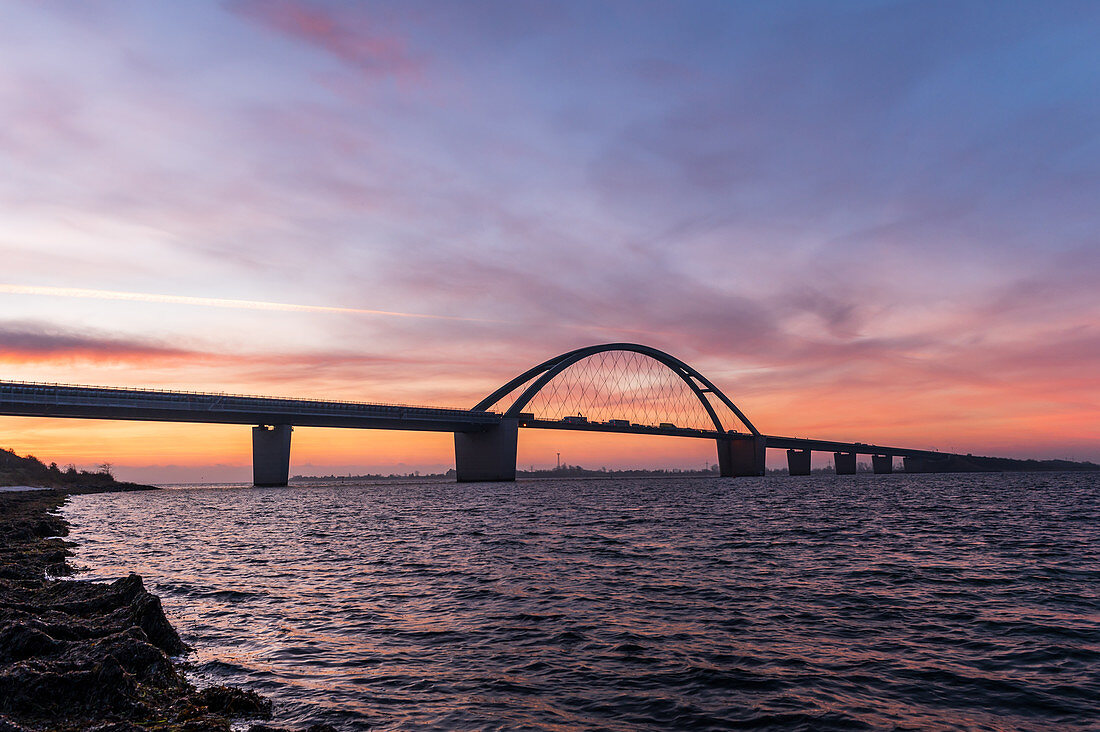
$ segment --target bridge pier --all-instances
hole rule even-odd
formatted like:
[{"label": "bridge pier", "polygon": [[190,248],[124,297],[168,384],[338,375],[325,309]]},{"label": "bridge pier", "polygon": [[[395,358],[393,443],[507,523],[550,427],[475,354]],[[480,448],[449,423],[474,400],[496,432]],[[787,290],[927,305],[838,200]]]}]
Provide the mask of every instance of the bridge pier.
[{"label": "bridge pier", "polygon": [[787,455],[789,474],[792,476],[807,476],[811,474],[811,451],[807,449],[803,450],[787,449]]},{"label": "bridge pier", "polygon": [[761,476],[765,471],[765,441],[760,437],[745,437],[717,438],[719,470],[722,477]]},{"label": "bridge pier", "polygon": [[834,452],[834,462],[835,470],[837,475],[852,475],[856,473],[856,452]]},{"label": "bridge pier", "polygon": [[288,485],[290,452],[292,427],[288,425],[260,426],[253,427],[253,473],[255,486],[284,486]]},{"label": "bridge pier", "polygon": [[891,474],[893,471],[893,456],[887,455],[873,455],[872,460],[873,472],[876,474]]},{"label": "bridge pier", "polygon": [[456,478],[458,482],[504,481],[515,481],[518,438],[518,420],[514,418],[504,418],[500,423],[482,431],[470,432],[455,432],[455,446]]}]

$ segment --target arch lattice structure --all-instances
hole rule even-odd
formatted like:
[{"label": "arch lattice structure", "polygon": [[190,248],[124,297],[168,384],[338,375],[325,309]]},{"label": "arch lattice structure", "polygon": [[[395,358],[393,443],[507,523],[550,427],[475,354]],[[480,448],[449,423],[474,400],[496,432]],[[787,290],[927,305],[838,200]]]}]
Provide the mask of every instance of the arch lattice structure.
[{"label": "arch lattice structure", "polygon": [[692,367],[667,353],[648,346],[628,343],[611,343],[577,349],[549,359],[514,378],[477,404],[473,410],[486,411],[497,405],[507,405],[503,415],[513,418],[527,411],[540,419],[559,420],[579,412],[593,421],[621,420],[649,426],[670,423],[678,427],[724,432],[737,431],[737,422],[754,435],[761,434],[724,393]]}]

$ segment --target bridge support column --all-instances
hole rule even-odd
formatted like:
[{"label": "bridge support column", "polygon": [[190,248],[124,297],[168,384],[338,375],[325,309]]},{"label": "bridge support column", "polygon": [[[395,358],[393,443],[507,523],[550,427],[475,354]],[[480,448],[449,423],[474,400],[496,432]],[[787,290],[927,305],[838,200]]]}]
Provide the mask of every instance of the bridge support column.
[{"label": "bridge support column", "polygon": [[261,426],[253,427],[253,464],[254,486],[284,486],[288,485],[290,452],[292,427],[288,425]]},{"label": "bridge support column", "polygon": [[811,474],[811,451],[807,449],[803,450],[787,449],[787,455],[789,474],[792,476],[807,476]]},{"label": "bridge support column", "polygon": [[834,459],[835,470],[837,475],[851,475],[856,473],[856,452],[835,452]]},{"label": "bridge support column", "polygon": [[893,471],[893,456],[887,455],[873,455],[872,460],[873,472],[876,474],[891,474]]},{"label": "bridge support column", "polygon": [[748,476],[759,476],[765,473],[765,442],[761,437],[747,437],[717,438],[719,470],[722,477]]},{"label": "bridge support column", "polygon": [[474,432],[455,432],[455,443],[456,478],[458,482],[503,481],[515,481],[518,435],[518,419],[508,418],[486,430]]}]

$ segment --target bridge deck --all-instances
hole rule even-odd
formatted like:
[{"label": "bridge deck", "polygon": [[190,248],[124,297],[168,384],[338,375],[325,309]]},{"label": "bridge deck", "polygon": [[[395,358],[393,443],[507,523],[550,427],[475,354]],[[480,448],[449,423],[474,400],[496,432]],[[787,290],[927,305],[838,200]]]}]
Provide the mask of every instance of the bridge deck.
[{"label": "bridge deck", "polygon": [[[569,423],[558,421],[526,418],[520,420],[520,426],[529,428],[655,435],[710,439],[729,437],[736,439],[752,439],[752,435],[744,433],[721,433],[711,430],[674,427],[661,427],[633,424],[626,426],[594,422]],[[865,455],[885,455],[901,457],[941,457],[945,454],[934,451],[886,446],[863,443],[851,443],[836,441],[761,435],[766,447],[776,449],[804,449],[827,452],[852,452]]]},{"label": "bridge deck", "polygon": [[198,392],[186,392],[14,382],[0,382],[0,414],[24,416],[241,424],[285,424],[298,426],[437,431],[475,431],[499,423],[500,414],[454,409],[354,402],[275,398]]},{"label": "bridge deck", "polygon": [[569,422],[521,417],[519,421],[520,426],[530,428],[632,434],[644,434],[712,439],[722,436],[722,434],[713,430],[702,430],[689,428],[652,426],[636,424],[624,425],[614,425],[598,422]]},{"label": "bridge deck", "polygon": [[[460,432],[478,431],[500,423],[502,416],[494,412],[388,404],[279,398],[212,393],[0,381],[0,415],[237,424],[284,424],[296,426]],[[596,422],[578,423],[539,419],[523,416],[519,425],[528,428],[671,436],[710,439],[725,437],[752,439],[748,434],[725,434],[710,430],[640,425],[614,425]],[[766,447],[781,449],[799,449],[899,456],[926,457],[944,455],[933,451],[833,441],[763,435]]]},{"label": "bridge deck", "polygon": [[894,447],[862,443],[851,443],[805,438],[796,438],[773,436],[765,436],[767,448],[806,450],[829,452],[852,452],[864,455],[886,455],[898,457],[923,457],[928,458],[943,457],[947,454],[936,451]]}]

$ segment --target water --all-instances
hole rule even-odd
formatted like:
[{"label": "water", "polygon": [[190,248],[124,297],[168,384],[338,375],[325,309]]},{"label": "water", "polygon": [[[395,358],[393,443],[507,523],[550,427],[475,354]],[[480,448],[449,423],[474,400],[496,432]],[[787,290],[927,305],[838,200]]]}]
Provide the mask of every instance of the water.
[{"label": "water", "polygon": [[137,571],[163,599],[168,616],[196,651],[196,675],[203,681],[244,685],[275,698],[277,721],[288,724],[325,721],[344,729],[611,729],[1097,728],[1100,704],[1100,475],[1008,474],[990,475],[529,481],[514,484],[392,483],[264,489],[202,488],[73,497],[65,510],[79,545],[76,561],[104,580]]}]

